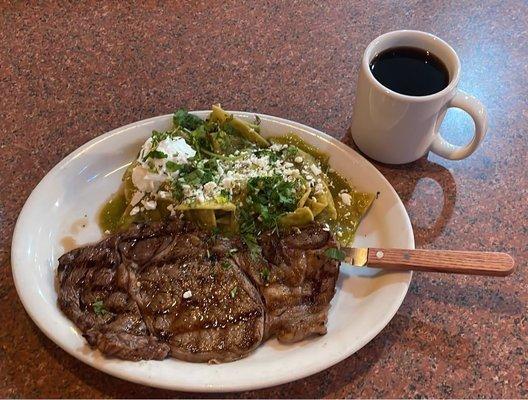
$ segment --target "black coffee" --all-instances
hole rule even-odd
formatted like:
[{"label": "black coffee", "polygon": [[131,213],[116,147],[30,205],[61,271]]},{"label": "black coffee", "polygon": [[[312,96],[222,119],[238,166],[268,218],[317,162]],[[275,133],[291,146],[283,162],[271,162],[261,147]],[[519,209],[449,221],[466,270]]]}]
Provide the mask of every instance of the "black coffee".
[{"label": "black coffee", "polygon": [[384,86],[398,93],[413,96],[426,96],[443,90],[449,83],[449,74],[447,69],[441,60],[429,51],[412,47],[396,47],[384,51],[378,54],[370,63],[370,69],[376,79]]}]

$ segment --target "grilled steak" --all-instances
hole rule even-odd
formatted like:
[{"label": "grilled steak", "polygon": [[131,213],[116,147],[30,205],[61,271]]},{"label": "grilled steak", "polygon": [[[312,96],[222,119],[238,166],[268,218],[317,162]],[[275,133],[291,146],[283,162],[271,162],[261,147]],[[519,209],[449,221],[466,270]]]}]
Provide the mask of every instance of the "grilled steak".
[{"label": "grilled steak", "polygon": [[265,233],[260,239],[262,254],[252,254],[239,238],[230,239],[212,236],[189,223],[176,219],[165,223],[135,225],[127,231],[113,235],[96,244],[70,251],[59,259],[58,278],[58,302],[61,309],[80,329],[90,345],[109,355],[129,360],[162,359],[170,356],[191,362],[226,362],[244,357],[268,338],[274,336],[284,342],[299,341],[313,334],[325,334],[329,302],[333,296],[338,273],[338,263],[324,256],[324,250],[335,245],[332,236],[318,224],[280,234]]}]

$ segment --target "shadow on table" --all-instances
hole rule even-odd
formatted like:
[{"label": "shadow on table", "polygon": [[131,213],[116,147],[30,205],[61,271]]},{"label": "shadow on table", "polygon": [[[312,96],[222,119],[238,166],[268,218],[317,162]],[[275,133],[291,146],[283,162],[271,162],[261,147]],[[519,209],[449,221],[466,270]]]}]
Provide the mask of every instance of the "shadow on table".
[{"label": "shadow on table", "polygon": [[[412,163],[401,165],[391,165],[380,163],[367,157],[360,151],[352,140],[349,135],[342,141],[361,154],[376,166],[392,185],[400,197],[410,215],[417,247],[430,243],[441,234],[451,218],[456,201],[457,190],[456,183],[452,174],[447,168],[428,160],[427,155]],[[442,202],[442,210],[432,225],[428,227],[423,227],[418,225],[412,216],[414,207],[411,203],[412,198],[419,181],[429,178],[435,181],[442,191],[442,198],[435,198],[431,204],[432,209],[437,207],[439,202]]]}]

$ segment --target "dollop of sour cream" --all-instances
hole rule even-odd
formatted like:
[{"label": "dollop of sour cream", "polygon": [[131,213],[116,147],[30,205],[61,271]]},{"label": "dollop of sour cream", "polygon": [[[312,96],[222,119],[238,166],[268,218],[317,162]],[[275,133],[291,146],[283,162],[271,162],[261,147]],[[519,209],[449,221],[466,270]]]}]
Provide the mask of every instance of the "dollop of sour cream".
[{"label": "dollop of sour cream", "polygon": [[165,162],[170,160],[171,161],[178,164],[184,164],[188,163],[188,159],[195,156],[196,152],[193,148],[186,143],[185,139],[179,137],[175,138],[167,138],[161,141],[157,146],[157,150],[167,155],[167,158],[160,160]]},{"label": "dollop of sour cream", "polygon": [[[188,145],[184,138],[180,137],[173,138],[168,137],[161,141],[160,141],[154,149],[153,148],[152,138],[147,139],[141,149],[138,160],[144,166],[148,163],[153,164],[157,172],[162,174],[171,175],[167,170],[166,165],[168,161],[178,164],[184,164],[188,163],[188,159],[195,156],[196,152],[192,147]],[[162,158],[148,157],[152,150],[164,155]]]},{"label": "dollop of sour cream", "polygon": [[[167,168],[167,162],[171,162],[179,165],[183,164],[187,164],[189,159],[195,156],[196,152],[192,147],[187,144],[184,138],[178,137],[174,138],[168,137],[158,143],[156,147],[154,148],[152,138],[147,139],[142,147],[137,160],[139,164],[132,170],[132,181],[134,185],[140,192],[151,193],[157,192],[162,183],[173,174]],[[154,157],[149,155],[154,149],[159,155],[163,154],[163,157]]]}]

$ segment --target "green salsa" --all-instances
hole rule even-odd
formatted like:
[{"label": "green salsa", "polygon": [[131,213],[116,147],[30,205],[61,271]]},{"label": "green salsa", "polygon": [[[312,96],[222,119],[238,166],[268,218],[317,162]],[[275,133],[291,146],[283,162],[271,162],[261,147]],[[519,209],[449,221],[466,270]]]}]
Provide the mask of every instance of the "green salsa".
[{"label": "green salsa", "polygon": [[347,180],[338,173],[332,170],[325,172],[329,178],[331,183],[329,187],[331,194],[337,199],[341,190],[347,190],[352,199],[349,206],[340,201],[336,202],[337,219],[328,221],[329,225],[336,234],[339,241],[345,245],[349,245],[353,243],[354,236],[362,217],[370,207],[376,195],[372,193],[359,192],[353,189]]},{"label": "green salsa", "polygon": [[286,144],[295,146],[306,153],[310,155],[320,162],[323,166],[328,166],[328,162],[329,156],[325,153],[321,151],[314,146],[306,142],[298,136],[294,134],[289,134],[284,136],[274,137],[268,139],[273,143]]},{"label": "green salsa", "polygon": [[99,216],[99,225],[103,231],[115,232],[121,228],[122,224],[122,220],[126,210],[127,206],[127,201],[123,190],[121,189],[110,198],[103,206],[100,211]]},{"label": "green salsa", "polygon": [[120,230],[126,229],[132,222],[148,222],[159,221],[166,217],[171,213],[165,208],[171,203],[167,201],[159,201],[160,206],[155,210],[147,210],[130,217],[130,209],[123,188],[122,188],[116,193],[104,204],[99,213],[99,227],[105,232],[115,233]]}]

